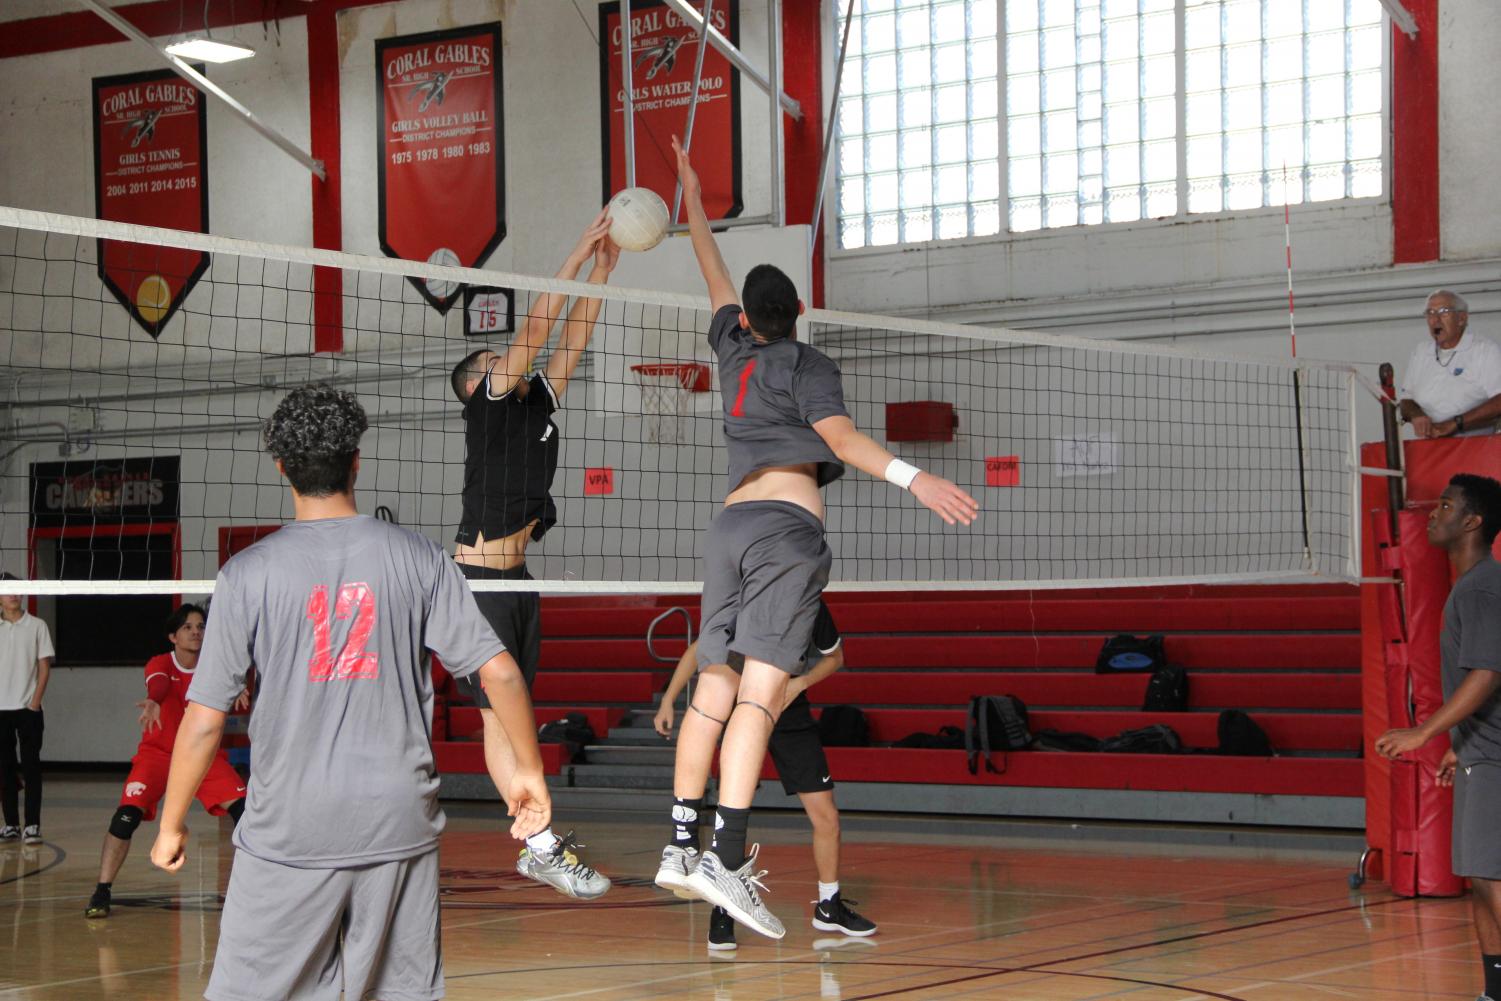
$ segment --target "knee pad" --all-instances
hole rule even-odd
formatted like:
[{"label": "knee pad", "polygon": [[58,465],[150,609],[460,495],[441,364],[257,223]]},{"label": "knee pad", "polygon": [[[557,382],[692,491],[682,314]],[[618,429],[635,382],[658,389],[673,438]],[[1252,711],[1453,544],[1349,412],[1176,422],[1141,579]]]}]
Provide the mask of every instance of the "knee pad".
[{"label": "knee pad", "polygon": [[108,829],[109,834],[121,840],[129,841],[137,828],[143,820],[143,812],[140,808],[133,806],[122,806],[115,811]]},{"label": "knee pad", "polygon": [[245,798],[241,797],[233,802],[226,808],[226,812],[230,815],[232,822],[236,824],[239,822],[244,811],[245,803]]}]

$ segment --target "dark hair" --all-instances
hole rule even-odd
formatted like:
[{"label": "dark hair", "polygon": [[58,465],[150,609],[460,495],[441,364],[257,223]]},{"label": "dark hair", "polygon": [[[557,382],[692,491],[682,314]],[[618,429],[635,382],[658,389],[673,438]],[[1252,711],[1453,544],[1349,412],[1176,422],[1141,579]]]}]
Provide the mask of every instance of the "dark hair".
[{"label": "dark hair", "polygon": [[186,623],[188,616],[194,613],[198,614],[206,620],[207,615],[204,609],[196,604],[184,603],[171,613],[164,622],[165,633],[170,636],[183,627]]},{"label": "dark hair", "polygon": [[369,426],[365,411],[353,394],[321,382],[293,389],[278,405],[264,427],[263,438],[270,455],[281,462],[287,477],[296,493],[309,497],[324,497],[349,491],[353,464],[361,437]]},{"label": "dark hair", "polygon": [[482,348],[472,352],[463,359],[452,369],[451,384],[456,397],[462,403],[467,403],[471,394],[465,391],[465,387],[471,376],[483,372],[478,362],[483,355],[490,353],[490,349]]},{"label": "dark hair", "polygon": [[746,277],[742,289],[742,306],[752,331],[766,340],[782,339],[793,333],[798,315],[798,295],[794,284],[786,274],[773,265],[761,264],[752,268]]},{"label": "dark hair", "polygon": [[1464,513],[1480,516],[1481,520],[1481,534],[1486,545],[1490,546],[1501,531],[1501,483],[1492,478],[1476,474],[1461,473],[1453,476],[1448,484],[1458,492]]}]

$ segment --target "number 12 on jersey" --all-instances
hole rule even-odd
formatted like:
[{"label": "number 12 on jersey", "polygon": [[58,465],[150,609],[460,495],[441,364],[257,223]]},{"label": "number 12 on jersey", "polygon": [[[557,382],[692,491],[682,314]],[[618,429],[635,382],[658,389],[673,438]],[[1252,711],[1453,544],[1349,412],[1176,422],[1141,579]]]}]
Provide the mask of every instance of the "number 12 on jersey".
[{"label": "number 12 on jersey", "polygon": [[[315,585],[308,599],[306,617],[312,621],[314,633],[314,651],[309,663],[309,680],[314,683],[336,680],[375,679],[379,673],[377,653],[365,651],[375,622],[375,599],[367,583],[349,583],[339,588],[334,608],[330,614],[328,588],[324,585]],[[346,619],[355,618],[343,647],[335,661],[332,652],[331,634],[333,618]]]}]

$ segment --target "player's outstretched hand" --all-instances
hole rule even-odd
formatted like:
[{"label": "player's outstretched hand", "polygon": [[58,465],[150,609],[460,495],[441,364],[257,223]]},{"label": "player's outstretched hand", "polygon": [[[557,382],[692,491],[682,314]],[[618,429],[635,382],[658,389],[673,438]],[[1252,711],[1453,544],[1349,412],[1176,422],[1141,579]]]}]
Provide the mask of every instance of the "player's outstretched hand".
[{"label": "player's outstretched hand", "polygon": [[1436,783],[1439,787],[1453,787],[1457,765],[1457,753],[1451,748],[1445,753],[1438,766],[1435,777]]},{"label": "player's outstretched hand", "polygon": [[597,247],[601,240],[607,238],[610,227],[610,220],[608,216],[608,206],[605,206],[592,220],[581,236],[570,257],[577,265],[581,265],[595,254]]},{"label": "player's outstretched hand", "polygon": [[926,472],[920,472],[911,484],[910,491],[920,502],[940,516],[948,524],[971,524],[978,515],[980,505],[974,498],[950,481]]},{"label": "player's outstretched hand", "polygon": [[702,194],[700,180],[690,161],[688,153],[684,150],[678,137],[673,135],[671,141],[672,148],[676,156],[678,176],[683,189],[684,199],[700,199]]},{"label": "player's outstretched hand", "polygon": [[523,840],[546,829],[551,821],[550,795],[544,778],[540,770],[533,772],[518,770],[513,776],[505,796],[508,808],[508,815],[514,818],[510,834],[517,840]]},{"label": "player's outstretched hand", "polygon": [[163,726],[160,721],[161,708],[159,704],[149,699],[136,703],[136,707],[141,711],[138,721],[144,734],[149,732],[154,728],[159,729]]},{"label": "player's outstretched hand", "polygon": [[150,854],[152,863],[163,870],[175,873],[182,867],[187,858],[185,846],[189,831],[185,826],[172,831],[162,825]]},{"label": "player's outstretched hand", "polygon": [[1403,755],[1417,750],[1427,743],[1428,739],[1419,728],[1390,729],[1376,740],[1375,750],[1384,757],[1395,760]]},{"label": "player's outstretched hand", "polygon": [[611,273],[618,264],[621,249],[608,235],[608,230],[606,235],[600,239],[595,248],[595,268],[607,274]]},{"label": "player's outstretched hand", "polygon": [[664,699],[653,720],[654,729],[665,738],[671,739],[675,718],[675,707]]}]

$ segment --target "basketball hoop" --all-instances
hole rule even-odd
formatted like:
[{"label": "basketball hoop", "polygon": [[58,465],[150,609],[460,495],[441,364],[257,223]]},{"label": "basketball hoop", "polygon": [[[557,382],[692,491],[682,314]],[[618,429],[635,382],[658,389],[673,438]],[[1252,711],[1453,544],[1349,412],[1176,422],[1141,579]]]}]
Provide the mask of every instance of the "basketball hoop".
[{"label": "basketball hoop", "polygon": [[702,363],[644,363],[631,366],[640,388],[644,435],[648,442],[659,444],[677,444],[684,440],[686,433],[686,418],[691,411],[691,398],[693,394],[708,392],[711,385],[710,368]]}]

